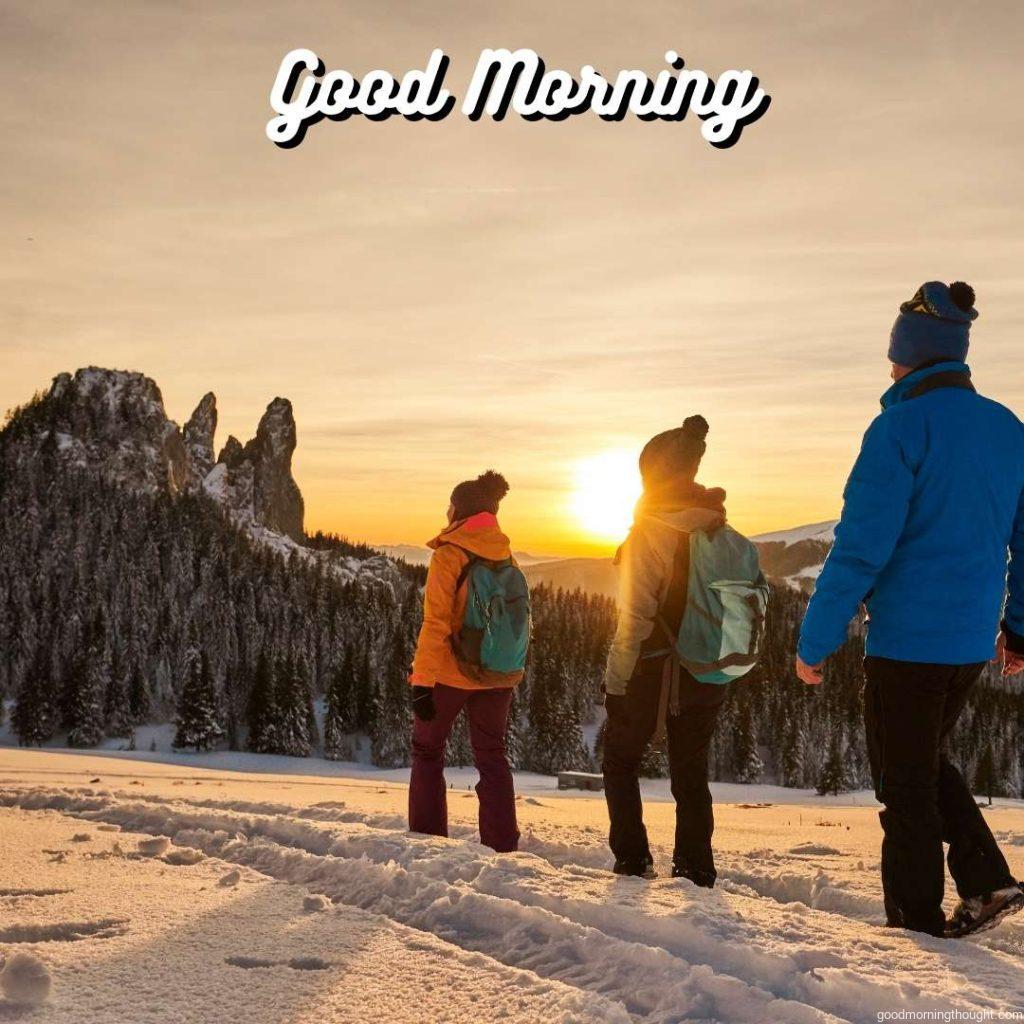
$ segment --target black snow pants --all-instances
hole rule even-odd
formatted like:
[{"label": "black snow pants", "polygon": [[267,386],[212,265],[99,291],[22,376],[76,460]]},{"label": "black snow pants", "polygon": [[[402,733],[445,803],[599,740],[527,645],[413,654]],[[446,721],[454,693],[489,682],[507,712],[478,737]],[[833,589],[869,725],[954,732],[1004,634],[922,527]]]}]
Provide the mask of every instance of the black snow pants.
[{"label": "black snow pants", "polygon": [[876,796],[885,808],[879,813],[883,831],[881,870],[888,924],[941,936],[944,925],[942,905],[944,889],[943,842],[948,844],[948,865],[960,898],[972,898],[1015,883],[1007,864],[962,775],[942,749],[985,665],[936,665],[867,657],[865,663],[864,713],[869,757]]},{"label": "black snow pants", "polygon": [[[674,862],[677,872],[708,886],[713,884],[716,874],[711,845],[714,824],[711,793],[708,784],[708,754],[719,711],[728,691],[728,685],[701,684],[684,670],[681,674],[680,713],[666,719],[671,790],[676,803]],[[660,692],[666,655],[640,659],[624,695],[606,695],[607,722],[604,741],[603,772],[610,822],[609,842],[616,860],[643,861],[651,856],[643,816],[638,777],[642,758],[656,728]]]}]

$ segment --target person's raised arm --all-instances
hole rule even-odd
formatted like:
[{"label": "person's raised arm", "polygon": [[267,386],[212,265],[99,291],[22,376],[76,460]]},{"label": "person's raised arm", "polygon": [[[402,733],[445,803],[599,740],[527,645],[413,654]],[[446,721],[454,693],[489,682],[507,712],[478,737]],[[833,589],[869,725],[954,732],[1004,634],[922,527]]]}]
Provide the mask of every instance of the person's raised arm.
[{"label": "person's raised arm", "polygon": [[614,695],[624,694],[637,662],[643,642],[652,634],[659,607],[659,599],[665,570],[657,551],[643,528],[635,526],[620,550],[619,560],[620,568],[617,629],[608,655],[604,685],[605,692]]},{"label": "person's raised arm", "polygon": [[913,471],[893,430],[893,418],[884,414],[876,419],[864,436],[861,451],[851,473],[844,492],[844,505],[834,544],[817,582],[803,621],[798,648],[798,673],[805,682],[820,682],[820,664],[846,640],[848,623],[888,562],[905,525],[913,483]]}]

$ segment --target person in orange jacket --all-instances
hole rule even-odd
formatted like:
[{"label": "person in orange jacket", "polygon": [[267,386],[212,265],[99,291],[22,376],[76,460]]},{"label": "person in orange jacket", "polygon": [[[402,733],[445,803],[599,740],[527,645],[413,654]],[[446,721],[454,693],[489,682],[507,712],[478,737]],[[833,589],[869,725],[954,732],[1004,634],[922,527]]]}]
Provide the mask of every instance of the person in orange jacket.
[{"label": "person in orange jacket", "polygon": [[509,489],[504,477],[490,470],[474,480],[461,482],[452,492],[447,527],[428,544],[433,549],[424,596],[424,615],[410,678],[414,716],[409,801],[409,824],[411,831],[447,837],[446,787],[443,773],[445,743],[461,710],[466,710],[475,765],[478,769],[479,827],[481,842],[501,853],[516,850],[519,836],[516,818],[514,785],[506,749],[508,721],[514,687],[523,673],[502,674],[474,671],[459,655],[458,639],[467,609],[467,570],[474,558],[514,564],[509,539],[499,528],[497,517],[498,505]]}]

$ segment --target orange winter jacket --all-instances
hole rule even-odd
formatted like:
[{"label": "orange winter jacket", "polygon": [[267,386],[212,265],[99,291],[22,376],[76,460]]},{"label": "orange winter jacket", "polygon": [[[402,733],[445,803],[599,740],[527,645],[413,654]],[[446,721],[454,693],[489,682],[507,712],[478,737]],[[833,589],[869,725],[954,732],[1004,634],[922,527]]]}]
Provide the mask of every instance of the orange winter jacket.
[{"label": "orange winter jacket", "polygon": [[[462,689],[494,688],[495,684],[478,682],[461,671],[451,642],[462,626],[466,608],[467,588],[465,582],[456,593],[459,576],[471,558],[467,552],[489,560],[500,561],[511,557],[510,540],[500,529],[496,517],[489,512],[481,512],[467,519],[455,522],[427,544],[433,551],[425,589],[423,621],[410,677],[411,685],[432,686],[439,683]],[[515,685],[511,680],[505,686]]]}]

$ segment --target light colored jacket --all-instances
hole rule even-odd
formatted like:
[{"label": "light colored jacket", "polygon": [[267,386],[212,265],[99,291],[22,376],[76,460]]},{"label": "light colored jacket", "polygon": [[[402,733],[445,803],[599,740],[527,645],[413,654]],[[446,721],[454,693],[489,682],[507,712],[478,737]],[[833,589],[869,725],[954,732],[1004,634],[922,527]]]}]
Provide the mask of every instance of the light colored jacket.
[{"label": "light colored jacket", "polygon": [[619,550],[616,560],[619,572],[618,615],[617,628],[608,656],[604,684],[605,693],[623,695],[641,653],[642,645],[653,633],[657,616],[670,586],[680,535],[716,529],[725,522],[721,511],[703,508],[690,508],[677,511],[659,511],[638,515],[628,537]]}]

